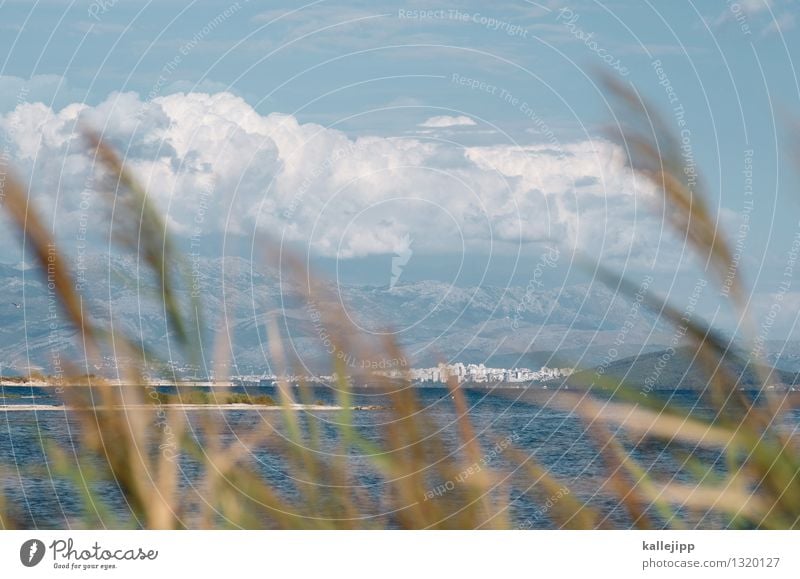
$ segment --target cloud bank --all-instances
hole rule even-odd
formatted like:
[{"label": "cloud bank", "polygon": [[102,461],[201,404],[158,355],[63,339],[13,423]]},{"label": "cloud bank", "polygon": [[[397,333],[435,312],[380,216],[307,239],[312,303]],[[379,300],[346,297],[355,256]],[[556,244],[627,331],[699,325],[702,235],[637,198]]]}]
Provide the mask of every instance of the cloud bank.
[{"label": "cloud bank", "polygon": [[[642,231],[658,231],[651,217],[639,210],[638,198],[653,192],[633,180],[620,147],[603,139],[564,144],[555,149],[552,144],[463,146],[431,138],[362,136],[354,139],[343,132],[278,113],[260,114],[242,99],[227,92],[212,94],[178,93],[145,102],[135,93],[114,93],[96,107],[75,103],[56,111],[41,103],[22,103],[0,118],[0,129],[12,166],[28,179],[36,204],[64,235],[82,223],[98,224],[108,217],[104,205],[86,192],[97,188],[96,169],[79,134],[81,125],[93,126],[115,145],[179,235],[219,235],[254,236],[264,233],[308,248],[315,255],[346,258],[402,252],[409,238],[415,239],[415,251],[455,253],[475,249],[514,253],[527,244],[543,242],[582,247],[628,260],[632,248],[660,242],[642,237]],[[432,117],[425,124],[440,127],[475,123],[467,117]]]}]

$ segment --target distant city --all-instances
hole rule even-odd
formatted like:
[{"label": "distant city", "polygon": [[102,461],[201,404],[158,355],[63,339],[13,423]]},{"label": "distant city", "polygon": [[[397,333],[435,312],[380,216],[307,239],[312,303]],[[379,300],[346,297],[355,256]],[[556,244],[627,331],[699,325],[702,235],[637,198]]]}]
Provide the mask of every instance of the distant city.
[{"label": "distant city", "polygon": [[449,365],[441,364],[436,367],[409,370],[413,380],[423,382],[435,382],[446,383],[450,377],[454,377],[460,382],[473,382],[477,383],[494,382],[520,383],[525,382],[542,382],[568,376],[573,373],[574,368],[551,368],[544,366],[537,370],[533,370],[526,368],[511,368],[513,369],[487,367],[483,364],[469,364],[458,363]]},{"label": "distant city", "polygon": [[[403,360],[392,360],[389,370],[381,364],[364,363],[347,365],[361,380],[361,384],[368,381],[368,377],[377,375],[393,379],[408,379],[420,386],[445,384],[452,378],[459,383],[482,384],[493,384],[502,383],[522,385],[526,383],[541,383],[570,376],[575,368],[552,368],[544,366],[536,370],[525,368],[504,368],[488,367],[483,364],[443,363],[433,367],[421,368],[412,368]],[[204,385],[257,386],[270,386],[282,379],[290,383],[332,383],[337,380],[337,376],[321,374],[274,374],[249,367],[244,373],[210,363],[208,372],[189,364],[169,361],[161,368],[151,367],[141,375],[146,383],[156,385],[166,385],[174,383]],[[50,373],[41,368],[19,368],[12,364],[0,364],[0,383],[39,383],[43,384],[66,379],[60,372]],[[113,377],[126,375],[125,368],[134,361],[104,355],[103,362],[91,366],[98,375],[117,382]],[[174,378],[164,378],[165,374]]]},{"label": "distant city", "polygon": [[[415,369],[398,369],[374,371],[375,374],[391,378],[410,378],[415,383],[422,385],[445,384],[453,377],[458,383],[474,383],[478,384],[507,383],[519,384],[533,382],[544,382],[569,376],[574,372],[574,368],[551,368],[544,366],[537,370],[525,368],[499,368],[487,367],[483,364],[470,364],[456,363],[454,364],[440,364],[434,367]],[[230,380],[234,384],[271,384],[282,378],[276,375],[246,375],[232,376]],[[289,381],[334,382],[336,377],[331,375],[294,375],[282,377]]]}]

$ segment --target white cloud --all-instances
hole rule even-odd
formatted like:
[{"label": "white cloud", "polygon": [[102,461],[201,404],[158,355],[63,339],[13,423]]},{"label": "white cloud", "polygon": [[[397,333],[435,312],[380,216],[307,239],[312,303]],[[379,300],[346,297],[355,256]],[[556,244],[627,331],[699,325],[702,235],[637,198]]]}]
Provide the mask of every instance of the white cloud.
[{"label": "white cloud", "polygon": [[739,3],[743,9],[747,12],[751,14],[755,14],[763,11],[771,9],[773,4],[772,0],[740,0]]},{"label": "white cloud", "polygon": [[795,28],[796,24],[796,18],[794,14],[789,12],[787,12],[778,16],[766,24],[762,30],[761,35],[767,35],[777,33],[784,33]]},{"label": "white cloud", "polygon": [[749,34],[752,28],[759,28],[761,36],[767,36],[774,33],[785,32],[794,28],[796,24],[795,13],[795,0],[739,0],[738,2],[730,3],[713,22],[713,26],[721,26],[727,23],[737,23],[741,29]]},{"label": "white cloud", "polygon": [[602,139],[561,145],[460,147],[407,136],[391,138],[368,136],[353,139],[342,132],[311,123],[300,124],[294,116],[276,113],[261,115],[241,98],[226,92],[214,94],[170,94],[145,103],[134,93],[113,94],[97,106],[74,104],[55,112],[43,104],[24,104],[0,118],[0,130],[6,133],[13,161],[31,181],[35,198],[47,218],[58,224],[60,237],[73,240],[82,221],[100,227],[107,215],[102,203],[80,198],[96,171],[76,128],[83,122],[97,128],[116,146],[175,230],[182,235],[268,235],[309,247],[316,254],[346,258],[399,252],[412,237],[416,253],[450,253],[471,250],[516,253],[522,244],[551,240],[628,260],[630,252],[658,249],[663,240],[646,236],[659,230],[658,222],[637,201],[653,193],[645,183],[634,184],[620,147]]},{"label": "white cloud", "polygon": [[427,128],[445,128],[461,126],[475,126],[476,122],[468,116],[448,116],[445,115],[441,116],[435,116],[428,119],[419,125],[420,127]]}]

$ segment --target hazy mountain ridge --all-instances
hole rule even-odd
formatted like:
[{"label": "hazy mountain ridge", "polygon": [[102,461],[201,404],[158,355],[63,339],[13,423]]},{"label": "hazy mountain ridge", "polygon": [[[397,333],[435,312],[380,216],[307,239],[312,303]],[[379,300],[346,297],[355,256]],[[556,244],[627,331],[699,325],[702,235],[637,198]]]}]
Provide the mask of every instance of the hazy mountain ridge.
[{"label": "hazy mountain ridge", "polygon": [[[566,381],[576,385],[587,386],[592,385],[601,386],[610,379],[614,383],[621,383],[635,390],[668,390],[681,389],[704,390],[710,377],[708,370],[698,358],[696,349],[684,347],[673,350],[664,350],[645,353],[612,362],[606,365],[578,372]],[[732,351],[727,354],[722,363],[722,367],[729,376],[736,380],[734,388],[749,389],[761,387],[763,377],[768,387],[800,385],[800,374],[794,371],[771,367],[763,363],[757,364],[749,360],[744,351]]]},{"label": "hazy mountain ridge", "polygon": [[[549,363],[591,365],[603,360],[612,344],[618,358],[639,352],[652,328],[656,328],[645,351],[667,343],[669,328],[642,308],[634,313],[629,300],[598,284],[580,284],[553,290],[531,292],[528,287],[454,287],[434,280],[386,287],[326,284],[328,299],[341,300],[351,318],[368,332],[393,332],[413,365],[429,365],[448,360],[522,366]],[[231,336],[235,361],[243,372],[266,368],[266,322],[271,316],[278,320],[287,347],[312,369],[326,366],[329,358],[320,345],[320,330],[295,284],[279,277],[276,271],[256,267],[244,258],[194,258],[178,294],[186,305],[193,290],[202,296],[201,329],[205,352],[213,352],[213,343],[222,330]],[[162,352],[167,352],[167,328],[154,277],[132,258],[91,255],[82,260],[84,287],[86,312],[102,326],[113,328]],[[0,286],[8,303],[0,305],[0,352],[5,364],[46,366],[54,345],[73,356],[73,330],[65,327],[60,310],[56,321],[47,317],[52,300],[40,271],[0,264]],[[627,320],[632,323],[620,340],[622,326]]]}]

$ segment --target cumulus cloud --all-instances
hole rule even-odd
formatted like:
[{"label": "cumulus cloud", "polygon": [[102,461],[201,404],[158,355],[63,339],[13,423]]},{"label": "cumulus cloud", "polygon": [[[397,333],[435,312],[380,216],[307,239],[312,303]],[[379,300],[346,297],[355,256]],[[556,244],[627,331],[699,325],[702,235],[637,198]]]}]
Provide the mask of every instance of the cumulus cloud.
[{"label": "cumulus cloud", "polygon": [[649,214],[639,210],[638,198],[653,193],[642,183],[634,184],[620,147],[602,139],[559,145],[503,145],[463,147],[414,137],[357,137],[278,113],[261,115],[240,97],[222,92],[173,94],[145,102],[135,93],[115,93],[96,106],[73,104],[56,111],[42,104],[24,103],[0,118],[0,129],[11,149],[10,158],[29,180],[37,204],[68,240],[81,223],[100,224],[106,216],[104,205],[84,192],[98,188],[97,171],[80,136],[80,124],[92,126],[113,143],[177,233],[187,237],[204,235],[269,236],[307,247],[317,255],[345,258],[398,253],[414,238],[415,252],[448,253],[468,251],[517,252],[522,245],[553,240],[568,246],[577,245],[627,259],[634,246],[651,247],[661,239],[643,241],[644,233],[658,230]]},{"label": "cumulus cloud", "polygon": [[468,116],[461,115],[459,116],[451,116],[444,115],[440,116],[435,116],[428,119],[419,125],[420,127],[427,128],[445,128],[461,126],[475,126],[476,122]]}]

